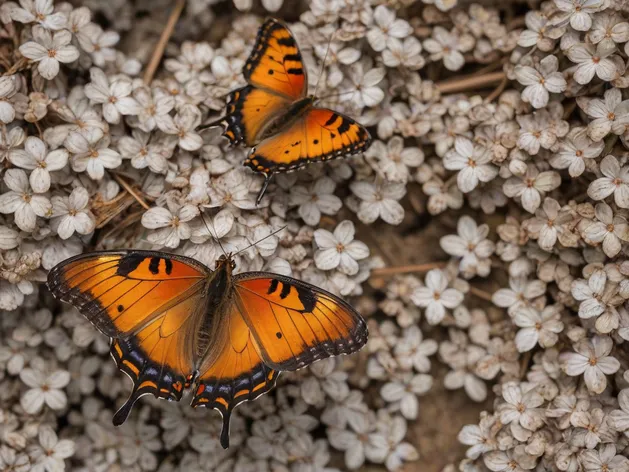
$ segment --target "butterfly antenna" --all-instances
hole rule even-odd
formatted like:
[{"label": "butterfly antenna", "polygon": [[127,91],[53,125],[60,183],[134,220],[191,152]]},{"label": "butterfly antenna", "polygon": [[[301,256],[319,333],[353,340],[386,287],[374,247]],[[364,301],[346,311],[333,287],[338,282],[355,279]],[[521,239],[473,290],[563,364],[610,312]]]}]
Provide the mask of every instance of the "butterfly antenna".
[{"label": "butterfly antenna", "polygon": [[[218,234],[214,229],[214,232],[211,231],[204,217],[204,213],[205,212],[201,211],[201,218],[204,223],[204,224],[210,235],[216,241],[220,247],[224,255],[227,256],[227,254],[221,243],[220,238],[218,238]],[[214,227],[212,222],[210,218],[210,222],[212,226],[213,227]]]},{"label": "butterfly antenna", "polygon": [[336,33],[336,29],[332,34],[328,43],[321,68],[321,69],[315,88],[313,95],[313,100],[316,96],[316,95],[323,73],[326,63],[327,57],[331,47],[331,44]]},{"label": "butterfly antenna", "polygon": [[253,246],[278,233],[285,229],[286,229],[287,225],[285,225],[266,236],[253,243],[251,243],[247,246],[244,248],[237,251],[234,255],[235,256],[241,252],[246,250]]}]

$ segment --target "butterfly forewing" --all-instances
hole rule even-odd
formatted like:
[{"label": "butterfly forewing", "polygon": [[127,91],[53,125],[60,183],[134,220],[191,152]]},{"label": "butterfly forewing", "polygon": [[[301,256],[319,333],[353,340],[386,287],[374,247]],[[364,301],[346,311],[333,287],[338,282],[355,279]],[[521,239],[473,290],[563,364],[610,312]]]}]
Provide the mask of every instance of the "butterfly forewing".
[{"label": "butterfly forewing", "polygon": [[261,26],[252,52],[243,69],[244,77],[250,84],[273,93],[282,95],[288,99],[297,100],[306,96],[308,84],[305,67],[297,43],[288,28],[278,20],[269,19]]},{"label": "butterfly forewing", "polygon": [[339,298],[314,286],[295,279],[274,274],[250,272],[235,277],[236,303],[260,348],[262,357],[267,365],[278,370],[296,370],[318,360],[332,356],[352,353],[358,350],[367,342],[367,329],[364,320],[351,306]]},{"label": "butterfly forewing", "polygon": [[112,251],[81,255],[63,262],[51,270],[48,277],[48,287],[57,298],[72,304],[102,332],[112,338],[111,353],[120,370],[128,374],[133,382],[133,390],[128,400],[114,417],[114,422],[119,425],[126,419],[134,402],[142,395],[150,393],[159,398],[179,400],[195,368],[196,358],[196,338],[206,310],[204,296],[211,273],[206,267],[191,259],[153,251]]}]

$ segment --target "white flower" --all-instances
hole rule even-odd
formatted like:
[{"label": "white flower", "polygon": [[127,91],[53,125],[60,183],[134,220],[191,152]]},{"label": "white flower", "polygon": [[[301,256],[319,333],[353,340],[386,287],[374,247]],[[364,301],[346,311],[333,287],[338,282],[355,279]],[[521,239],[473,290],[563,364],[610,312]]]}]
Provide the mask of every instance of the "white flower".
[{"label": "white flower", "polygon": [[565,32],[565,28],[558,28],[551,25],[547,17],[543,12],[535,10],[529,10],[525,15],[525,22],[527,29],[521,32],[518,42],[518,46],[526,47],[537,46],[541,51],[548,52],[554,48],[556,40],[562,36]]},{"label": "white flower", "polygon": [[391,38],[404,39],[412,33],[412,27],[406,20],[400,19],[396,19],[395,11],[389,9],[383,5],[380,5],[375,9],[373,17],[375,24],[367,33],[367,39],[369,43],[374,50],[379,52],[384,50],[389,46]]},{"label": "white flower", "polygon": [[124,78],[115,79],[110,85],[107,75],[100,69],[95,67],[90,69],[90,74],[91,82],[85,86],[85,95],[94,103],[102,104],[103,116],[108,123],[115,124],[119,123],[121,115],[137,115],[140,111],[140,106],[136,100],[130,96],[132,92],[132,85],[131,81]]},{"label": "white flower", "polygon": [[200,213],[196,206],[188,204],[180,205],[168,199],[168,208],[160,207],[153,207],[143,214],[141,222],[143,226],[150,229],[156,229],[158,230],[149,234],[148,239],[151,243],[164,246],[171,248],[176,248],[182,239],[189,239],[191,235],[191,229],[188,222],[195,218]]},{"label": "white flower", "polygon": [[454,149],[445,154],[443,161],[444,167],[449,170],[459,170],[457,177],[457,182],[458,186],[462,192],[467,193],[471,191],[478,186],[479,182],[489,182],[497,176],[498,172],[498,168],[491,164],[491,155],[487,149],[481,146],[475,146],[469,139],[461,137],[456,137],[454,145]]},{"label": "white flower", "polygon": [[31,459],[35,462],[30,472],[60,472],[65,470],[65,459],[72,457],[75,453],[75,444],[72,440],[66,439],[59,440],[57,435],[53,429],[46,425],[42,425],[39,429],[38,439],[40,444],[34,447],[29,451]]},{"label": "white flower", "polygon": [[200,149],[203,144],[203,138],[194,130],[201,124],[201,114],[199,110],[195,105],[187,104],[180,108],[178,113],[174,118],[169,115],[164,115],[161,120],[157,121],[157,125],[164,133],[174,135],[178,138],[178,145],[183,149],[189,151]]},{"label": "white flower", "polygon": [[604,42],[625,43],[629,40],[629,24],[627,21],[623,21],[623,17],[613,12],[606,12],[595,15],[592,27],[589,32],[588,37],[593,44],[597,44],[602,41]]},{"label": "white flower", "polygon": [[553,19],[553,24],[563,26],[569,21],[572,28],[577,31],[588,31],[592,25],[592,19],[591,15],[604,9],[605,7],[605,0],[553,0],[558,9],[564,12]]},{"label": "white flower", "polygon": [[608,82],[614,79],[617,73],[616,66],[611,56],[615,51],[615,46],[601,42],[595,47],[593,44],[581,43],[574,45],[565,52],[570,60],[578,65],[573,75],[575,81],[582,85],[586,85],[592,80],[595,75],[601,79]]},{"label": "white flower", "polygon": [[367,224],[372,223],[381,217],[387,224],[397,225],[401,223],[404,217],[404,210],[398,201],[405,195],[406,191],[405,185],[400,183],[378,182],[374,184],[363,181],[355,181],[350,184],[350,189],[360,200],[357,216],[363,222]]},{"label": "white flower", "polygon": [[462,68],[465,62],[464,57],[462,53],[471,50],[474,45],[474,39],[468,35],[459,36],[446,30],[446,29],[440,26],[434,26],[432,33],[432,37],[424,40],[424,47],[430,54],[430,60],[435,61],[443,60],[444,66],[449,70],[456,71]]},{"label": "white flower", "polygon": [[342,201],[334,193],[337,184],[329,177],[323,176],[317,180],[307,188],[301,185],[291,186],[289,198],[289,204],[298,206],[298,213],[305,223],[311,226],[317,225],[321,218],[321,214],[332,215],[338,213],[342,206]]},{"label": "white flower", "polygon": [[404,147],[404,140],[399,136],[395,136],[390,139],[386,145],[382,141],[376,140],[365,153],[366,160],[371,164],[373,168],[381,172],[388,181],[393,182],[400,182],[407,183],[409,176],[409,167],[419,167],[424,161],[424,153],[419,147]]},{"label": "white flower", "polygon": [[522,329],[518,330],[515,340],[517,348],[519,352],[527,352],[534,348],[538,342],[541,347],[546,348],[554,346],[558,339],[558,334],[563,331],[564,326],[560,319],[561,314],[558,306],[551,305],[544,308],[541,313],[533,307],[523,307],[518,309],[513,316],[514,324]]},{"label": "white flower", "polygon": [[490,256],[494,251],[495,247],[494,243],[486,238],[489,232],[489,227],[485,224],[478,226],[476,222],[470,217],[466,215],[460,218],[457,224],[457,229],[458,235],[449,235],[443,236],[440,240],[440,244],[443,250],[450,255],[454,256],[461,259],[459,266],[461,271],[486,276],[490,273]]},{"label": "white flower", "polygon": [[606,375],[611,375],[618,371],[620,364],[618,360],[614,357],[609,355],[613,347],[613,340],[607,336],[600,336],[596,335],[591,339],[584,339],[578,342],[574,346],[575,352],[562,354],[563,366],[566,373],[571,376],[579,376],[584,374],[585,383],[589,390],[594,393],[599,394],[603,392],[607,385],[607,380]]},{"label": "white flower", "polygon": [[515,197],[519,197],[523,208],[530,213],[534,213],[536,209],[540,206],[542,195],[558,187],[561,183],[561,176],[556,172],[551,171],[539,172],[536,167],[530,165],[527,169],[526,174],[522,176],[509,178],[504,184],[503,188],[505,195],[511,198]]},{"label": "white flower", "polygon": [[417,287],[411,296],[411,300],[418,306],[426,308],[425,313],[426,318],[429,324],[434,325],[439,323],[444,317],[446,313],[446,308],[453,309],[460,305],[463,300],[463,294],[454,288],[448,288],[449,282],[441,270],[433,269],[428,272],[425,279],[426,287]]},{"label": "white flower", "polygon": [[97,27],[92,29],[92,46],[88,51],[95,65],[99,67],[104,67],[106,63],[115,61],[117,52],[113,47],[120,41],[120,35],[114,31],[102,31],[101,27]]},{"label": "white flower", "polygon": [[9,75],[0,77],[0,122],[7,124],[12,122],[15,118],[16,112],[13,104],[10,99],[18,92],[18,75]]},{"label": "white flower", "polygon": [[387,402],[396,404],[395,406],[406,419],[413,420],[417,418],[419,407],[418,396],[424,395],[431,389],[433,382],[432,376],[425,374],[418,374],[406,373],[398,380],[394,380],[384,384],[380,391],[381,397]]},{"label": "white flower", "polygon": [[[18,472],[29,472],[32,470],[30,461],[28,455],[22,452],[18,453],[16,450],[4,444],[0,446],[0,469],[5,471]],[[4,441],[12,445],[12,443],[10,439]],[[7,421],[6,415],[4,420]]]},{"label": "white flower", "polygon": [[414,461],[418,459],[419,455],[415,447],[406,442],[402,442],[406,435],[407,427],[406,422],[401,416],[396,416],[388,420],[378,428],[378,431],[369,435],[369,446],[365,451],[367,458],[371,461],[377,463],[384,463],[386,467],[390,472],[394,472],[398,470],[402,467],[404,461]]},{"label": "white flower", "polygon": [[564,91],[567,87],[567,83],[561,72],[557,72],[558,68],[558,61],[555,55],[550,55],[541,60],[537,69],[532,67],[517,65],[514,70],[515,77],[521,84],[526,86],[522,93],[522,99],[536,108],[542,108],[547,105],[549,98],[549,93],[559,93]]},{"label": "white flower", "polygon": [[509,277],[509,288],[500,289],[493,294],[492,301],[498,306],[507,308],[510,315],[514,315],[520,308],[528,306],[531,300],[544,295],[546,291],[546,283],[537,279],[529,280],[525,277]]},{"label": "white flower", "polygon": [[51,225],[52,229],[63,239],[68,239],[76,232],[83,235],[91,233],[95,228],[95,219],[89,208],[89,195],[86,189],[82,187],[76,187],[68,197],[53,196],[52,200],[53,210]]},{"label": "white flower", "polygon": [[[145,132],[138,129],[133,129],[130,136],[122,136],[118,142],[118,149],[123,158],[130,159],[133,167],[137,169],[143,169],[147,167],[154,173],[165,174],[168,169],[168,158],[171,154],[175,144],[173,136],[165,136],[165,139],[155,142],[149,142],[154,135]],[[204,197],[208,196],[205,188],[204,188]],[[154,136],[152,141],[155,141]]]},{"label": "white flower", "polygon": [[601,141],[611,132],[617,135],[623,134],[629,124],[629,100],[622,100],[622,95],[620,90],[616,88],[611,88],[605,92],[603,99],[596,98],[586,99],[576,99],[579,105],[587,115],[594,119],[588,124],[588,135],[595,141]]},{"label": "white flower", "polygon": [[45,196],[34,194],[31,189],[25,172],[20,169],[8,169],[4,176],[4,182],[11,191],[0,195],[0,212],[7,214],[15,213],[15,224],[22,230],[28,232],[32,232],[36,226],[36,216],[49,217],[52,209],[51,203]]},{"label": "white flower", "polygon": [[74,62],[79,56],[79,52],[77,48],[70,44],[72,37],[69,31],[63,30],[54,33],[54,35],[42,27],[37,26],[33,28],[33,37],[36,41],[31,41],[22,45],[19,49],[23,56],[36,62],[39,62],[38,69],[43,78],[50,80],[56,77],[59,71],[59,63],[67,63]]},{"label": "white flower", "polygon": [[72,169],[76,172],[83,172],[87,171],[88,175],[94,180],[100,180],[104,177],[105,169],[115,169],[122,163],[122,159],[119,153],[109,148],[109,136],[102,136],[101,131],[96,131],[87,138],[77,132],[70,132],[64,143],[65,147],[73,154],[71,161]]},{"label": "white flower", "polygon": [[618,160],[612,155],[608,155],[601,161],[600,168],[603,177],[597,179],[590,183],[587,192],[588,196],[594,200],[602,200],[613,194],[615,203],[621,208],[629,208],[629,166],[620,167]]},{"label": "white flower", "polygon": [[618,395],[618,406],[621,408],[611,411],[609,415],[610,419],[610,424],[618,431],[622,432],[626,432],[629,428],[629,390],[627,388],[620,391]]},{"label": "white flower", "polygon": [[381,67],[374,67],[358,62],[350,66],[349,81],[352,84],[345,86],[341,93],[346,96],[351,97],[352,104],[359,108],[376,106],[383,100],[385,95],[383,90],[376,85],[382,82],[386,75],[386,69]]},{"label": "white flower", "polygon": [[[540,248],[546,251],[552,251],[557,241],[558,237],[562,237],[566,232],[563,226],[572,221],[572,216],[569,210],[562,210],[558,202],[550,197],[545,197],[542,208],[535,211],[535,218],[527,220],[528,228],[532,237],[537,237]],[[562,244],[567,241],[561,240]]]},{"label": "white flower", "polygon": [[328,438],[332,446],[337,449],[345,452],[344,456],[345,464],[350,470],[354,470],[358,469],[364,464],[367,449],[370,447],[368,434],[371,426],[366,415],[357,415],[351,426],[351,430],[334,427],[329,427],[327,430]]},{"label": "white flower", "polygon": [[54,410],[60,410],[66,407],[67,402],[67,398],[65,393],[62,389],[70,382],[70,374],[64,370],[56,370],[48,374],[39,369],[25,368],[20,373],[20,378],[25,385],[31,388],[22,395],[20,402],[25,411],[30,414],[37,414],[42,408],[44,404]]},{"label": "white flower", "polygon": [[67,20],[64,14],[60,12],[54,13],[54,4],[53,0],[19,0],[21,8],[15,7],[11,9],[11,18],[15,21],[23,23],[38,23],[45,28],[52,30],[58,30],[64,28]]},{"label": "white flower", "polygon": [[411,70],[416,70],[422,68],[425,64],[425,60],[421,53],[422,47],[418,39],[414,37],[409,37],[402,41],[396,38],[390,38],[387,42],[387,48],[382,53],[383,62],[387,67],[396,68],[401,66]]},{"label": "white flower", "polygon": [[466,456],[471,459],[476,459],[482,454],[494,450],[496,446],[491,429],[494,425],[496,421],[492,416],[486,415],[482,415],[479,425],[473,424],[463,426],[457,437],[458,440],[463,444],[471,446],[466,452]]},{"label": "white flower", "polygon": [[423,339],[422,333],[419,327],[414,324],[404,330],[404,336],[394,345],[394,351],[397,359],[401,367],[408,370],[414,367],[417,372],[426,373],[430,371],[431,364],[428,357],[436,353],[438,348],[437,342],[433,339]]},{"label": "white flower", "polygon": [[524,428],[533,431],[539,429],[544,423],[544,415],[543,410],[539,408],[544,402],[544,399],[534,388],[524,393],[518,384],[514,382],[508,382],[502,385],[502,393],[505,403],[500,404],[498,408],[501,423],[505,424],[517,423]]},{"label": "white flower", "polygon": [[625,242],[629,242],[629,226],[625,217],[614,213],[611,207],[605,203],[598,203],[595,208],[595,215],[597,220],[586,227],[583,233],[586,238],[594,243],[602,243],[603,250],[608,257],[613,258],[621,251],[622,247],[621,240]]},{"label": "white flower", "polygon": [[610,443],[600,445],[599,450],[588,449],[584,450],[580,453],[580,460],[586,472],[623,472],[629,470],[629,459],[621,454],[617,454],[617,448],[615,444]]},{"label": "white flower", "polygon": [[585,159],[592,159],[599,156],[604,148],[604,141],[594,142],[587,136],[585,128],[576,127],[571,130],[566,138],[560,145],[560,151],[551,157],[550,162],[553,167],[559,169],[568,168],[570,176],[574,178],[580,176],[586,168]]},{"label": "white flower", "polygon": [[314,260],[317,267],[322,270],[331,270],[336,268],[343,273],[349,275],[354,275],[358,273],[359,267],[357,261],[368,257],[369,253],[368,247],[362,241],[354,241],[355,230],[354,225],[351,221],[345,220],[336,227],[333,233],[323,229],[319,229],[314,232],[314,239],[317,245],[318,249],[315,253]]},{"label": "white flower", "polygon": [[588,280],[578,279],[573,281],[571,287],[572,296],[577,300],[581,302],[579,306],[579,317],[584,319],[597,318],[595,326],[598,331],[602,333],[608,333],[619,326],[619,314],[614,306],[608,306],[608,303],[612,304],[614,296],[617,294],[613,284],[607,284],[607,275],[605,271],[601,270],[596,270],[590,276]]},{"label": "white flower", "polygon": [[32,189],[38,193],[43,193],[49,190],[51,182],[50,172],[60,170],[64,168],[68,161],[68,152],[64,149],[59,149],[49,152],[43,141],[36,137],[31,136],[25,140],[25,150],[16,150],[12,155],[10,159],[12,163],[24,169],[32,170],[29,180]]}]

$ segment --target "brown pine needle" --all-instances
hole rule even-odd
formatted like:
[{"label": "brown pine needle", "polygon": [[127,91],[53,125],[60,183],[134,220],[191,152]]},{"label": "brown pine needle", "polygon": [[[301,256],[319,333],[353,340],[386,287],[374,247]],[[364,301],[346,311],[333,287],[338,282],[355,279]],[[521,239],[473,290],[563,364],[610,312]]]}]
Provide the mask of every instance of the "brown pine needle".
[{"label": "brown pine needle", "polygon": [[400,274],[415,273],[420,273],[427,272],[432,269],[437,269],[445,267],[447,263],[445,262],[431,262],[429,263],[410,265],[391,267],[387,267],[375,269],[371,270],[371,275],[375,277],[382,276],[388,276]]},{"label": "brown pine needle", "polygon": [[471,286],[469,288],[469,293],[483,300],[491,302],[492,300],[492,294],[481,289]]},{"label": "brown pine needle", "polygon": [[171,12],[160,38],[156,46],[150,61],[145,72],[143,80],[146,85],[150,85],[152,81],[158,66],[161,60],[166,46],[174,30],[176,24],[186,3],[186,0],[177,0],[177,1]]},{"label": "brown pine needle", "polygon": [[118,174],[112,173],[114,178],[130,195],[134,197],[134,198],[145,210],[149,210],[150,207],[134,189],[123,179]]},{"label": "brown pine needle", "polygon": [[435,84],[439,91],[443,94],[452,93],[456,93],[473,90],[484,88],[500,82],[506,77],[504,72],[500,71],[481,75],[474,75],[465,77],[458,79],[449,80]]}]

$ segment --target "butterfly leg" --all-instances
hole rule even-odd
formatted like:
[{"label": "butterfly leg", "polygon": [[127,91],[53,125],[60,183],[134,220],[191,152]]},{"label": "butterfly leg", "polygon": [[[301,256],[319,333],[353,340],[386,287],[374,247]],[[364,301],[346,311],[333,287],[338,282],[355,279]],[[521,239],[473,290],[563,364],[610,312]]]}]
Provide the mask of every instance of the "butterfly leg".
[{"label": "butterfly leg", "polygon": [[263,175],[265,176],[265,180],[261,189],[256,199],[256,206],[260,206],[259,205],[274,175],[274,173],[264,173]]}]

